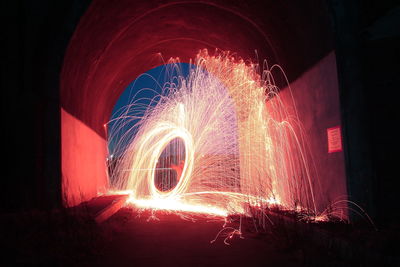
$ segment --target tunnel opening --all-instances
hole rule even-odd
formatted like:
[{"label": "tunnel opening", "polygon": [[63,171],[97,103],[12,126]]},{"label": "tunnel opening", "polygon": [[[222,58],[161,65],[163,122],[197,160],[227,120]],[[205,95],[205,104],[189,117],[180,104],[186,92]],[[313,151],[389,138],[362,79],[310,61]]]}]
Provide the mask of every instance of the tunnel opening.
[{"label": "tunnel opening", "polygon": [[[128,147],[135,137],[140,127],[141,120],[146,116],[146,112],[155,107],[165,97],[165,93],[170,87],[174,87],[180,83],[180,79],[184,79],[195,66],[187,63],[174,63],[159,66],[145,72],[132,81],[124,90],[119,97],[114,106],[109,120],[105,125],[107,132],[107,144],[108,154],[107,158],[108,174],[111,187],[118,187],[118,166]],[[169,146],[170,150],[176,147],[176,140]],[[167,174],[175,176],[175,172],[172,170]],[[179,163],[174,161],[173,163],[179,165]],[[183,155],[175,155],[181,157]],[[129,170],[121,170],[125,172]]]}]

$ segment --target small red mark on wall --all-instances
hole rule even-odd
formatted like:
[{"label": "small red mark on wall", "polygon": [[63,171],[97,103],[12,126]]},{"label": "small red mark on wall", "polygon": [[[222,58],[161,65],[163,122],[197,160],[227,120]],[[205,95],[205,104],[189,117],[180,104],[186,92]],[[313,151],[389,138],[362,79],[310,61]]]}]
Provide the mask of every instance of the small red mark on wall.
[{"label": "small red mark on wall", "polygon": [[327,129],[328,149],[328,153],[330,153],[339,152],[343,150],[342,145],[341,127],[340,126],[336,126],[336,127],[329,128]]}]

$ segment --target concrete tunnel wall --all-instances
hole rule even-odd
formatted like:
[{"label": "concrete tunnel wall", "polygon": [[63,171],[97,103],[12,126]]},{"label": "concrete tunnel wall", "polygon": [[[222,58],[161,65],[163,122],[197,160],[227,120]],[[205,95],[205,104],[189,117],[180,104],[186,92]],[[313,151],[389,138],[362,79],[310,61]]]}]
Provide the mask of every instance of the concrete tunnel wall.
[{"label": "concrete tunnel wall", "polygon": [[[308,156],[311,166],[310,170],[313,181],[313,189],[315,196],[317,210],[321,211],[325,209],[336,201],[347,200],[347,190],[345,168],[345,160],[343,151],[333,152],[329,152],[329,147],[327,135],[327,130],[341,125],[338,85],[336,66],[335,53],[331,52],[300,77],[291,83],[291,92],[286,88],[279,93],[279,97],[289,111],[293,114],[296,107],[305,135],[310,154]],[[348,212],[344,209],[339,211],[341,217],[347,218]],[[338,206],[346,207],[347,204],[342,203]],[[292,96],[295,102],[295,106],[293,105]],[[267,102],[267,109],[270,104]]]},{"label": "concrete tunnel wall", "polygon": [[[72,206],[88,200],[107,189],[108,183],[105,169],[106,147],[106,132],[103,125],[109,120],[113,106],[126,86],[140,74],[162,64],[171,57],[179,57],[182,62],[187,62],[196,55],[199,49],[207,48],[211,53],[216,49],[233,52],[239,57],[256,61],[255,49],[259,59],[267,59],[269,64],[278,63],[283,67],[292,85],[294,92],[301,98],[301,119],[307,119],[306,128],[310,130],[314,157],[321,159],[319,167],[326,195],[317,200],[323,207],[327,199],[331,200],[346,194],[343,156],[341,152],[327,155],[326,142],[326,127],[340,125],[340,116],[337,92],[336,63],[333,55],[332,32],[327,11],[323,1],[313,0],[289,4],[281,2],[245,1],[233,4],[229,1],[120,1],[116,2],[97,0],[91,4],[81,20],[71,40],[64,59],[60,85],[62,140],[62,188],[65,206]],[[314,101],[324,101],[316,106]]]}]

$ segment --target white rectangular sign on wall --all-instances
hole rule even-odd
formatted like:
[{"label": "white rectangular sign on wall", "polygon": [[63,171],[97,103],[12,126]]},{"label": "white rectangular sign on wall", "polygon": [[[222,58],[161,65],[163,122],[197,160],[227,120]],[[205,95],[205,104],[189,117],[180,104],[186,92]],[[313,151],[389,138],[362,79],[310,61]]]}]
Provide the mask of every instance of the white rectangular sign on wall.
[{"label": "white rectangular sign on wall", "polygon": [[329,128],[327,129],[328,149],[328,153],[330,153],[339,152],[343,150],[342,143],[341,128],[340,126],[336,126],[336,127]]}]

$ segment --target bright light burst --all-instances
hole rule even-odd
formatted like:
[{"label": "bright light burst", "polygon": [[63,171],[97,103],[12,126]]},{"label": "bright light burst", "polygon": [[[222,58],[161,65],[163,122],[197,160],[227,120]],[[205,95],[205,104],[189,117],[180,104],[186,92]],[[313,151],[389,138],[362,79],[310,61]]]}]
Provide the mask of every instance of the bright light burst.
[{"label": "bright light burst", "polygon": [[[315,214],[316,210],[312,183],[304,136],[295,109],[290,113],[282,103],[270,69],[265,64],[263,73],[258,72],[258,66],[235,59],[226,52],[212,57],[204,49],[196,56],[188,77],[170,77],[170,82],[165,84],[161,94],[151,100],[147,106],[136,100],[126,108],[111,132],[110,140],[117,137],[121,139],[120,144],[130,143],[128,147],[121,145],[121,158],[118,162],[112,180],[115,190],[131,190],[130,202],[141,208],[164,209],[175,211],[186,211],[224,216],[231,214],[249,214],[254,207],[261,209],[275,205],[295,210],[299,207]],[[175,148],[175,154],[180,154],[181,167],[176,167],[179,162],[166,152],[173,141],[178,139],[181,147]],[[127,120],[141,120],[127,132],[124,126]],[[169,155],[170,167],[162,163]],[[161,174],[162,187],[158,186],[156,181]],[[138,117],[142,109],[147,109],[143,116]],[[173,65],[176,69],[180,65]],[[118,132],[124,129],[124,133]]]}]

